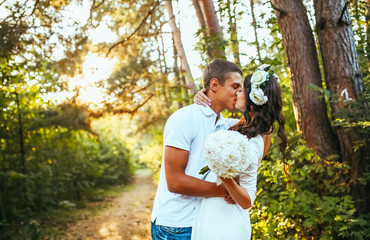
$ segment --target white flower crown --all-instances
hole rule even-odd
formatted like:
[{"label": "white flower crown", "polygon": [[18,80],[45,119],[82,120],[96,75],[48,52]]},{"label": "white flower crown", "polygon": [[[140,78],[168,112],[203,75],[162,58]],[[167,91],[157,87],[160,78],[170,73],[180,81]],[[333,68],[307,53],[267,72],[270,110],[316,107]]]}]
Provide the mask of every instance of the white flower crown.
[{"label": "white flower crown", "polygon": [[263,90],[259,87],[269,80],[270,75],[275,76],[273,77],[277,80],[278,84],[280,81],[279,77],[275,74],[273,70],[271,70],[271,66],[267,64],[263,64],[257,68],[255,72],[252,76],[250,82],[251,80],[251,91],[249,95],[249,96],[253,103],[257,105],[261,105],[265,104],[268,100],[268,97],[264,95],[264,94]]}]

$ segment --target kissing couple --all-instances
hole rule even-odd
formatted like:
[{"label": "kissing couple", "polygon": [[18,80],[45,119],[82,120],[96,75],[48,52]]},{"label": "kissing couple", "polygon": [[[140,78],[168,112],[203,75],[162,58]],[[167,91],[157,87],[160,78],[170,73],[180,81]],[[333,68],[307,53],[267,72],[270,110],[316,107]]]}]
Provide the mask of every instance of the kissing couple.
[{"label": "kissing couple", "polygon": [[[194,98],[195,104],[184,107],[173,113],[167,120],[163,136],[164,143],[162,162],[158,187],[155,198],[151,218],[151,235],[153,240],[235,240],[250,239],[252,234],[249,211],[256,197],[257,183],[257,169],[263,158],[269,150],[274,124],[277,120],[279,126],[278,135],[281,139],[280,148],[285,161],[286,141],[282,108],[281,90],[279,84],[279,79],[268,64],[264,64],[257,68],[253,74],[247,75],[242,83],[243,72],[237,64],[222,59],[215,59],[206,66],[203,72],[203,80],[204,90],[198,92]],[[207,163],[203,147],[207,137],[213,133],[222,130],[236,131],[248,139],[248,148],[251,158],[251,164],[246,168],[238,173],[238,178],[227,178],[219,176],[212,170],[204,175],[199,172]],[[244,112],[241,120],[224,118],[221,113],[225,109],[238,109]],[[217,184],[217,178],[221,180],[222,184]]]}]

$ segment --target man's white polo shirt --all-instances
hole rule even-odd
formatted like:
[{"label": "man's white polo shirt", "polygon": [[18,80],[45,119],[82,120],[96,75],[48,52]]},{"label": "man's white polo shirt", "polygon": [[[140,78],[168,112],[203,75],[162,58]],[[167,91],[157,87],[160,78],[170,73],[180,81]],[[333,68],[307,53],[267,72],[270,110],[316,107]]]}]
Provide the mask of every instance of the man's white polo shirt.
[{"label": "man's white polo shirt", "polygon": [[[203,147],[206,137],[213,132],[223,129],[229,129],[230,123],[235,123],[235,121],[228,121],[220,115],[220,119],[216,122],[217,114],[209,107],[204,107],[200,105],[193,104],[178,110],[169,117],[165,126],[164,135],[164,143],[163,152],[165,146],[170,146],[189,151],[189,157],[188,164],[185,171],[186,174],[200,179],[204,176],[198,173],[206,164],[206,160],[203,153]],[[167,186],[164,165],[164,157],[162,157],[162,164],[158,188],[154,202],[151,218],[152,221],[156,220],[156,225],[161,225],[175,227],[191,227],[193,222],[193,217],[197,199],[196,197],[188,196],[169,192]]]}]

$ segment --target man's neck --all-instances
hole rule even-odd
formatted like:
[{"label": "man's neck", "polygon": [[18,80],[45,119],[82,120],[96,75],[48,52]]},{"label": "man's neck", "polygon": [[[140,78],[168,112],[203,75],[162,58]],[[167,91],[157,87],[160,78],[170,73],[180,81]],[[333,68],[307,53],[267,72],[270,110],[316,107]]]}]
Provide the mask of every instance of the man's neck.
[{"label": "man's neck", "polygon": [[210,107],[217,115],[216,121],[220,118],[220,114],[222,110],[221,108],[216,106],[212,104]]},{"label": "man's neck", "polygon": [[213,104],[209,107],[216,113],[217,116],[215,121],[215,125],[217,122],[220,118],[221,112],[223,109],[219,106],[217,104]]},{"label": "man's neck", "polygon": [[207,94],[208,98],[210,99],[212,103],[210,107],[217,115],[217,118],[216,122],[219,119],[220,115],[220,114],[223,109],[218,103],[216,99],[214,98],[215,97],[209,94]]}]

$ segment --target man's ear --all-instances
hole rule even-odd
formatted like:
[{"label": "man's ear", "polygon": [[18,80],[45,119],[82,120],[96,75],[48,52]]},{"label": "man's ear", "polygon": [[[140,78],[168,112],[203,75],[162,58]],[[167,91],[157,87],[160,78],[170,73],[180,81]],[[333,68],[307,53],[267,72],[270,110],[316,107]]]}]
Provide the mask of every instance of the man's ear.
[{"label": "man's ear", "polygon": [[220,83],[219,82],[216,78],[212,78],[210,82],[210,90],[214,92],[216,92],[219,87],[220,87]]}]

